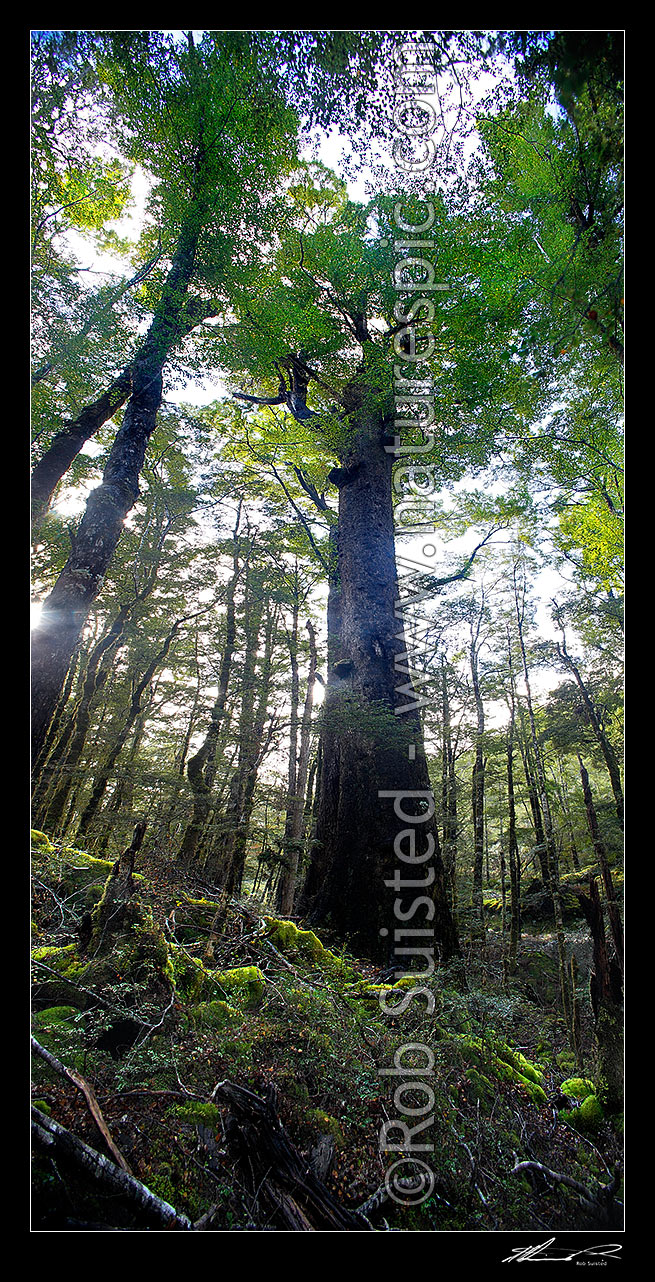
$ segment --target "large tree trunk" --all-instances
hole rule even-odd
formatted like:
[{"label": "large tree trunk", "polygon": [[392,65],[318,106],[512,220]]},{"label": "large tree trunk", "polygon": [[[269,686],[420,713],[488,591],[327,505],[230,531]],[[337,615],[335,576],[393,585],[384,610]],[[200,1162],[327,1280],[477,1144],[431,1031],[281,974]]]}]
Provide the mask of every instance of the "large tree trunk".
[{"label": "large tree trunk", "polygon": [[149,440],[154,430],[162,395],[162,370],[172,348],[189,326],[189,318],[185,311],[186,292],[193,273],[200,226],[199,210],[192,203],[186,223],[182,228],[162,296],[144,344],[132,365],[132,389],[121,426],[116,436],[100,486],[91,492],[82,521],[74,538],[72,552],[43,607],[41,621],[32,639],[32,748],[35,759],[40,750],[61,691],[75,646],[92,604],[98,594],[121,533],[124,520],[139,495],[139,478]]},{"label": "large tree trunk", "polygon": [[[400,957],[402,949],[394,944],[394,878],[406,879],[414,872],[394,852],[394,838],[408,825],[395,814],[396,794],[411,792],[404,809],[414,817],[417,855],[434,846],[432,858],[420,867],[415,881],[426,887],[435,909],[430,922],[443,959],[457,951],[457,937],[450,910],[434,812],[434,803],[425,756],[417,701],[409,678],[397,692],[396,666],[405,675],[406,650],[395,558],[391,455],[384,449],[384,423],[380,415],[366,413],[353,386],[345,401],[354,411],[353,436],[342,466],[330,475],[339,487],[338,555],[340,588],[340,656],[330,668],[323,717],[321,778],[315,846],[299,907],[314,923],[326,925],[374,958]],[[404,912],[421,891],[409,895],[404,887],[401,899]],[[426,913],[415,924],[425,927]]]},{"label": "large tree trunk", "polygon": [[590,990],[598,1053],[598,1086],[600,1098],[610,1112],[620,1112],[623,1106],[623,994],[621,965],[617,957],[609,955],[606,939],[604,917],[596,880],[593,876],[589,878],[589,897],[578,891],[578,898],[588,923],[593,943],[593,968],[590,981]]}]

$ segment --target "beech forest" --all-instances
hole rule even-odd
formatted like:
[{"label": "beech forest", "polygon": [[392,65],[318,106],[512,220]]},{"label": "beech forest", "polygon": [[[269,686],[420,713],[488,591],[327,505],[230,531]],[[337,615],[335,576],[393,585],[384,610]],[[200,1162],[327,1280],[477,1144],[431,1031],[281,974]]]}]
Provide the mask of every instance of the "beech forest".
[{"label": "beech forest", "polygon": [[472,1243],[496,1260],[573,1258],[598,1263],[620,1252],[624,1227],[623,602],[623,31],[229,30],[37,30],[30,32],[31,514],[31,1232],[439,1232],[461,1253]]}]

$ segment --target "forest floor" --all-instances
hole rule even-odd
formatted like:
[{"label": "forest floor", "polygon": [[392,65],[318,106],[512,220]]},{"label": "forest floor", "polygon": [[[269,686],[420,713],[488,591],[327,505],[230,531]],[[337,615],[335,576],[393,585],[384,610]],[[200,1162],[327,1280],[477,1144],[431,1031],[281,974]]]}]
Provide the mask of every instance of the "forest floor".
[{"label": "forest floor", "polygon": [[[92,1178],[62,1139],[42,1141],[47,1119],[124,1169],[195,1228],[213,1231],[365,1230],[388,1231],[462,1231],[610,1229],[622,1226],[622,1120],[605,1116],[595,1091],[591,1018],[588,1010],[589,940],[581,920],[567,922],[567,943],[578,961],[584,1062],[576,1065],[560,1013],[556,943],[549,923],[526,922],[514,975],[504,976],[498,914],[490,908],[485,946],[463,946],[461,958],[421,983],[434,1000],[407,1000],[407,981],[392,987],[372,964],[344,953],[331,939],[278,919],[272,906],[248,897],[218,905],[209,886],[175,883],[170,864],[151,855],[135,874],[133,922],[100,961],[88,952],[88,927],[113,865],[35,834],[33,849],[33,1038],[51,1060],[34,1053],[32,1095],[40,1142],[33,1166],[33,1228],[43,1231],[138,1230],[148,1226],[148,1210],[132,1195]],[[406,1153],[381,1148],[380,1131],[388,1123],[387,1148],[418,1126],[416,1155],[431,1173],[426,1197],[389,1171]],[[213,957],[206,956],[213,930]]]}]

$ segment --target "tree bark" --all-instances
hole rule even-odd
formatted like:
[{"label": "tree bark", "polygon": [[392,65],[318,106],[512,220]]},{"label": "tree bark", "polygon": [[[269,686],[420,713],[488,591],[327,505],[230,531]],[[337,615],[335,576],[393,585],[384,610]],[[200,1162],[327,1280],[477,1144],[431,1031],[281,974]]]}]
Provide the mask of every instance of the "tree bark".
[{"label": "tree bark", "polygon": [[132,389],[132,363],[130,363],[95,401],[84,408],[76,418],[64,426],[54,437],[50,445],[33,469],[31,485],[32,520],[36,524],[42,520],[50,504],[55,490],[86,442],[126,403]]},{"label": "tree bark", "polygon": [[605,892],[610,926],[616,954],[616,959],[622,974],[624,962],[624,948],[623,929],[614,884],[605,846],[601,836],[587,770],[578,756],[588,823],[595,853],[599,863]]},{"label": "tree bark", "polygon": [[562,644],[556,646],[558,653],[573,676],[580,691],[591,724],[605,761],[615,800],[617,814],[621,828],[624,828],[624,801],[619,764],[612,745],[605,733],[600,716],[583,681],[577,666],[568,653],[566,647],[566,639],[564,633]]},{"label": "tree bark", "polygon": [[299,907],[314,923],[329,926],[374,958],[388,958],[394,907],[393,891],[384,883],[394,877],[398,864],[393,841],[403,824],[395,819],[393,799],[378,795],[385,791],[421,793],[421,800],[413,812],[417,819],[425,805],[426,820],[417,822],[417,853],[435,845],[427,878],[434,907],[434,936],[444,959],[457,952],[457,938],[448,900],[418,709],[411,680],[397,690],[396,663],[401,673],[407,650],[395,559],[391,456],[384,448],[384,419],[365,410],[356,383],[350,386],[344,403],[353,413],[351,442],[334,479],[339,488],[338,556],[340,596],[340,657],[330,668],[323,711],[322,758],[316,841]]}]

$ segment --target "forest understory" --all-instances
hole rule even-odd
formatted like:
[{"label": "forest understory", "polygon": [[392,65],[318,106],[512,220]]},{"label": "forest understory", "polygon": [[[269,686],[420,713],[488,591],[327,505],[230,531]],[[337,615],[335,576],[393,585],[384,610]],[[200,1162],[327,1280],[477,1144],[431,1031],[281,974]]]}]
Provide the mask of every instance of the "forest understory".
[{"label": "forest understory", "polygon": [[[593,1019],[589,1002],[590,942],[586,923],[572,914],[566,925],[567,944],[578,960],[581,1062],[576,1064],[558,1002],[558,961],[552,922],[526,921],[513,974],[505,977],[496,886],[484,890],[490,905],[485,944],[471,945],[427,981],[436,1001],[430,1018],[414,1003],[394,1017],[380,1009],[380,985],[397,994],[379,967],[342,951],[333,940],[276,917],[273,905],[251,897],[212,899],[212,887],[200,878],[180,888],[169,862],[151,852],[135,873],[129,926],[124,922],[110,952],[89,949],[89,912],[96,913],[113,865],[35,834],[33,1102],[37,1130],[34,1228],[53,1231],[161,1230],[212,1231],[463,1231],[607,1229],[622,1227],[622,1117],[606,1112],[598,1098]],[[434,1051],[428,1160],[435,1177],[433,1192],[417,1208],[399,1204],[388,1194],[384,1174],[395,1155],[380,1153],[380,1129],[394,1114],[394,1079],[380,1074],[400,1046],[419,1043]],[[66,1143],[67,1133],[139,1183],[127,1189],[90,1170]],[[576,885],[600,870],[590,866],[575,874]],[[213,962],[204,962],[209,936],[215,936]],[[64,1131],[46,1138],[47,1118]],[[405,1054],[410,1084],[412,1056]]]}]

